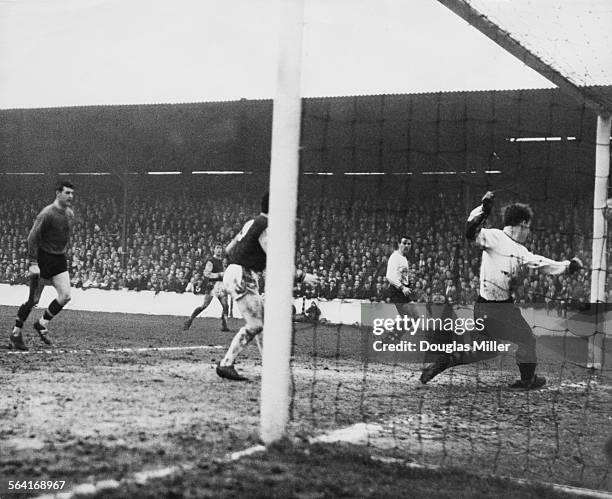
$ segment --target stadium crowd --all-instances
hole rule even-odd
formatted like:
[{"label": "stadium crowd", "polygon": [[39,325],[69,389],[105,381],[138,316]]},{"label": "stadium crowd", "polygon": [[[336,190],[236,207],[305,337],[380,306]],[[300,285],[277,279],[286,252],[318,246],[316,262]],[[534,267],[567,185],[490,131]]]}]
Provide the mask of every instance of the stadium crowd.
[{"label": "stadium crowd", "polygon": [[[296,287],[295,295],[323,299],[357,299],[384,301],[388,300],[385,280],[386,262],[400,236],[409,236],[414,244],[407,256],[411,267],[410,278],[415,302],[472,304],[478,292],[479,251],[469,246],[463,235],[465,219],[471,208],[456,194],[430,194],[409,201],[372,199],[314,199],[301,201],[297,232],[297,268],[319,275],[320,282],[317,288]],[[122,200],[117,196],[96,194],[79,196],[74,208],[77,215],[69,258],[72,286],[79,288],[145,290],[201,293],[204,287],[203,266],[216,241],[226,245],[256,210],[256,201],[235,197],[204,198],[188,191],[180,195],[140,193],[129,200],[126,212],[126,230],[124,235]],[[534,206],[536,213],[529,249],[557,260],[579,256],[590,268],[589,210],[579,206],[548,203]],[[42,207],[24,198],[6,197],[0,201],[3,217],[0,221],[0,282],[13,284],[26,283],[28,265],[26,236],[36,214]],[[584,271],[574,276],[547,276],[533,272],[526,272],[516,283],[516,300],[525,303],[546,303],[550,309],[562,310],[567,304],[589,301],[589,272]],[[499,226],[499,218],[491,220],[492,225]]]}]

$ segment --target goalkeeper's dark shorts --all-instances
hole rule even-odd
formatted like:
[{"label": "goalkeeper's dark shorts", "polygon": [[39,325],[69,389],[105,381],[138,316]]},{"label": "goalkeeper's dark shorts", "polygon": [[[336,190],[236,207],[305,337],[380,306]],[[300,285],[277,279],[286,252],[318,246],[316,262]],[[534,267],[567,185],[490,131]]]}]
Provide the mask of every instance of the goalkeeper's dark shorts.
[{"label": "goalkeeper's dark shorts", "polygon": [[38,263],[41,278],[46,279],[50,279],[68,270],[65,254],[52,254],[39,249],[38,254]]}]

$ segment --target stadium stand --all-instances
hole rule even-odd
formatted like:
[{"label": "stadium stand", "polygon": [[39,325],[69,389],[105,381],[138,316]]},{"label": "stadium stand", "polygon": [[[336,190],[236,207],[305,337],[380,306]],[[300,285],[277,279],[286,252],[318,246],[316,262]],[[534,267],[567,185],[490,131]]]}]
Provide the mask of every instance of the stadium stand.
[{"label": "stadium stand", "polygon": [[[384,278],[387,258],[397,237],[408,234],[414,242],[409,258],[415,301],[472,304],[477,293],[478,277],[477,258],[461,236],[466,213],[458,194],[424,192],[422,198],[404,202],[375,199],[309,199],[301,203],[296,266],[304,271],[316,273],[321,279],[316,290],[297,285],[295,295],[321,299],[358,299],[387,302],[387,288]],[[70,257],[72,284],[78,288],[119,289],[188,292],[200,293],[203,284],[202,267],[215,242],[227,243],[252,210],[251,203],[237,197],[202,197],[195,191],[184,190],[181,194],[169,191],[165,196],[155,192],[142,192],[130,199],[126,247],[122,246],[122,214],[120,198],[101,194],[89,194],[78,197],[77,205],[78,220],[74,232]],[[19,195],[0,200],[0,210],[7,215],[0,221],[0,282],[12,284],[26,283],[27,274],[27,252],[25,239],[38,207]],[[534,231],[531,249],[559,260],[578,253],[588,263],[587,236],[574,231],[575,226],[588,228],[588,223],[579,218],[589,211],[574,204],[563,207],[544,204],[537,209],[541,215],[537,225],[558,228],[552,231]],[[588,301],[589,276],[544,276],[533,272],[525,275],[517,287],[517,300],[523,303],[545,303],[549,310],[561,313],[569,305]],[[444,218],[436,215],[440,208],[445,214]]]}]

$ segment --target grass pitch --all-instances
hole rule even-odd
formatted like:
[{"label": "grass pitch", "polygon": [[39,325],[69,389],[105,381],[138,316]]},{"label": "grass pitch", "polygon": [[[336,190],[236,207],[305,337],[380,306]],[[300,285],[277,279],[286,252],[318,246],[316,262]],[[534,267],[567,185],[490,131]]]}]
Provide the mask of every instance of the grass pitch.
[{"label": "grass pitch", "polygon": [[[424,388],[417,384],[420,365],[374,363],[363,357],[361,332],[357,327],[295,324],[293,367],[293,397],[290,431],[294,444],[232,463],[224,459],[227,454],[258,444],[259,382],[259,353],[254,345],[247,350],[236,367],[251,378],[251,383],[233,383],[217,378],[214,368],[234,334],[219,332],[219,320],[196,319],[190,331],[183,332],[181,317],[91,313],[65,310],[52,324],[53,351],[41,344],[28,322],[24,330],[31,352],[23,354],[0,349],[0,377],[3,393],[0,403],[0,486],[5,497],[7,480],[67,480],[66,489],[77,484],[111,479],[120,482],[118,490],[99,492],[100,496],[229,497],[244,495],[256,497],[376,497],[405,495],[408,489],[418,498],[433,490],[439,497],[512,496],[507,481],[485,478],[492,473],[612,491],[611,470],[601,448],[611,425],[612,386],[609,369],[595,376],[579,366],[587,344],[580,337],[539,341],[542,369],[550,380],[547,390],[525,393],[508,392],[503,385],[516,376],[512,357],[503,357],[490,364],[464,367],[443,375]],[[306,445],[310,437],[365,421],[376,428],[358,447]],[[400,465],[370,461],[371,453],[449,467],[450,471],[408,471]],[[138,472],[185,464],[184,471],[139,485],[129,478]],[[0,306],[0,318],[8,335],[15,309]],[[535,485],[520,492],[522,497],[560,494]],[[231,320],[229,325],[236,332],[241,321]],[[25,495],[36,496],[42,491],[30,491]]]}]

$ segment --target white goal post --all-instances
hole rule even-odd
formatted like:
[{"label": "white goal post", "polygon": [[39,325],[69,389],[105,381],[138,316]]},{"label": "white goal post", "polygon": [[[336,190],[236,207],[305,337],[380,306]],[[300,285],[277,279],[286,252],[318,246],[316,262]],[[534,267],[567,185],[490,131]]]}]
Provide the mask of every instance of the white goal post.
[{"label": "white goal post", "polygon": [[304,14],[303,0],[279,0],[279,24],[277,84],[273,107],[271,162],[270,173],[270,195],[266,279],[266,295],[264,315],[265,333],[263,348],[260,414],[260,438],[267,446],[285,436],[289,415],[291,381],[290,376],[290,359],[292,335],[292,299],[295,265],[295,225],[297,206],[301,109],[300,83],[301,77],[303,20]]},{"label": "white goal post", "polygon": [[590,302],[597,307],[601,307],[603,311],[596,310],[595,332],[589,337],[587,367],[594,369],[602,369],[604,360],[603,358],[606,320],[605,316],[606,302],[605,291],[607,268],[607,238],[608,222],[606,217],[608,193],[608,184],[610,165],[610,140],[612,117],[599,115],[597,122],[596,150],[595,159],[595,179],[593,209],[592,269],[591,276]]}]

